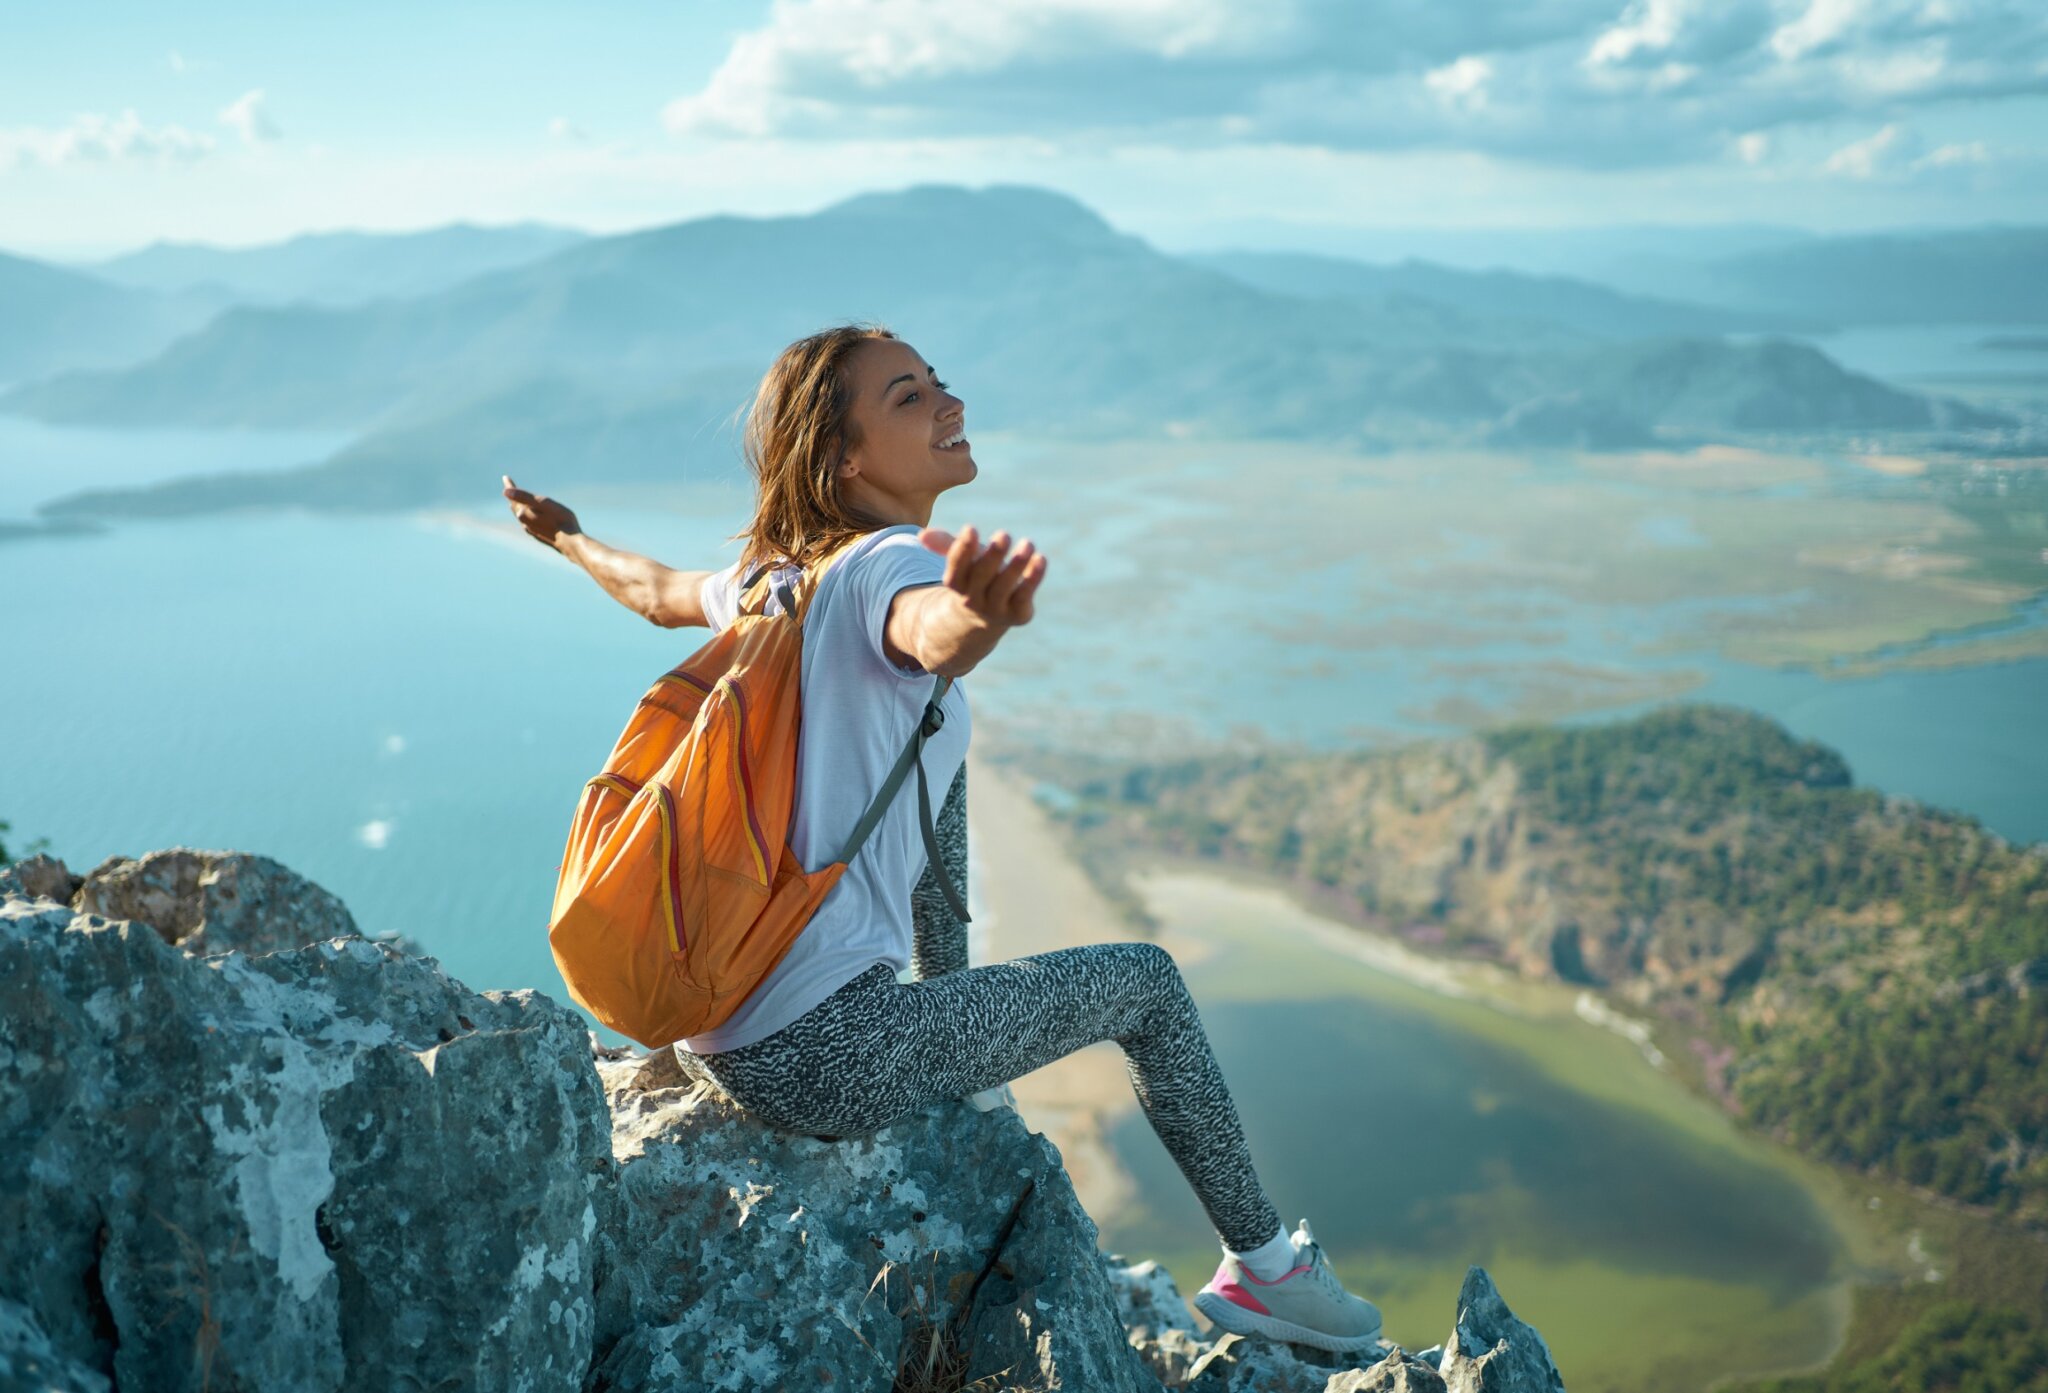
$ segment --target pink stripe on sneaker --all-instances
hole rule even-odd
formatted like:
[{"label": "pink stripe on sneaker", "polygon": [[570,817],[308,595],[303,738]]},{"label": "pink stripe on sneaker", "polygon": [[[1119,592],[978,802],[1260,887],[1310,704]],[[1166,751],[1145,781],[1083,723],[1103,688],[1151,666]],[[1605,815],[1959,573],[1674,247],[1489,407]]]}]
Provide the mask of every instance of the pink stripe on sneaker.
[{"label": "pink stripe on sneaker", "polygon": [[1262,1315],[1270,1316],[1270,1310],[1242,1286],[1230,1279],[1225,1278],[1212,1282],[1210,1289],[1234,1304]]},{"label": "pink stripe on sneaker", "polygon": [[1298,1274],[1308,1270],[1311,1264],[1300,1264],[1278,1278],[1269,1280],[1259,1278],[1248,1267],[1240,1263],[1243,1274],[1250,1281],[1258,1285],[1276,1285],[1286,1281]]}]

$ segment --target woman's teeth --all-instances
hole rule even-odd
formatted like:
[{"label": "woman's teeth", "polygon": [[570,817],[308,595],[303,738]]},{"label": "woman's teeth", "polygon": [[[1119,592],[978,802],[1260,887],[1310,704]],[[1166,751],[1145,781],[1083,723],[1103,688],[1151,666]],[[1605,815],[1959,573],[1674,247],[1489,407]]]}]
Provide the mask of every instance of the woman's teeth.
[{"label": "woman's teeth", "polygon": [[956,432],[939,442],[937,448],[948,449],[956,447],[965,441],[964,432]]}]

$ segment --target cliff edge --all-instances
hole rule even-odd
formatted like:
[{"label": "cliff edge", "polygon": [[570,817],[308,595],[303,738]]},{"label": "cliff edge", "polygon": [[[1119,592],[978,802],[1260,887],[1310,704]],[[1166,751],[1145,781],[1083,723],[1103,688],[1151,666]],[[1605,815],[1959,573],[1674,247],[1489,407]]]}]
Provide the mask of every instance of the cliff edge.
[{"label": "cliff edge", "polygon": [[1014,1112],[938,1103],[870,1137],[833,1143],[765,1128],[662,1050],[645,1055],[600,1046],[580,1016],[534,990],[474,993],[400,939],[364,939],[338,899],[266,857],[174,847],[77,876],[45,856],[0,869],[0,1389],[386,1389],[397,1387],[541,1390],[1040,1389],[1342,1393],[1349,1390],[1562,1390],[1549,1350],[1474,1267],[1458,1296],[1447,1344],[1412,1355],[1388,1343],[1360,1368],[1296,1347],[1203,1335],[1162,1269],[1103,1255],[1053,1146]]}]

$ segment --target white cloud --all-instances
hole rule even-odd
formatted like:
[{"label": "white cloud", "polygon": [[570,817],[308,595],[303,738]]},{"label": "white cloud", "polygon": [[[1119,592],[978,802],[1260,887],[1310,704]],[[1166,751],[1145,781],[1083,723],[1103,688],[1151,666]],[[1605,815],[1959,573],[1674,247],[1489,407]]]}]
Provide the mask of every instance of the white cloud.
[{"label": "white cloud", "polygon": [[1895,123],[1888,123],[1870,136],[1837,149],[1824,162],[1823,169],[1828,173],[1858,179],[1869,179],[1897,160],[1904,152],[1904,147],[1908,142],[1904,131]]},{"label": "white cloud", "polygon": [[1557,166],[1601,168],[1687,164],[1721,158],[1747,134],[1904,120],[1908,109],[2048,92],[2048,7],[2039,0],[1551,0],[1513,8],[1470,0],[1270,0],[1258,6],[1198,0],[776,0],[761,26],[739,36],[708,81],[662,109],[672,133],[716,140],[1036,137],[1070,150],[1150,140],[1196,148],[1260,141],[1343,149],[1466,149]]},{"label": "white cloud", "polygon": [[1468,110],[1484,107],[1487,102],[1487,86],[1494,76],[1494,65],[1486,58],[1465,54],[1452,63],[1425,73],[1423,79],[1425,85],[1444,105]]},{"label": "white cloud", "polygon": [[1768,156],[1771,148],[1771,138],[1768,132],[1752,131],[1739,136],[1735,142],[1736,151],[1743,163],[1751,165],[1761,164]]},{"label": "white cloud", "polygon": [[1788,62],[1795,61],[1836,41],[1872,7],[1869,0],[1809,0],[1807,7],[1798,18],[1775,30],[1770,37],[1770,48],[1780,59]]},{"label": "white cloud", "polygon": [[51,166],[93,163],[136,162],[176,163],[199,159],[215,149],[214,137],[173,124],[147,126],[132,108],[115,117],[92,112],[78,115],[66,126],[0,128],[0,170],[30,163]]},{"label": "white cloud", "polygon": [[[1288,26],[1288,5],[1244,6],[1225,0],[978,0],[971,5],[942,0],[776,0],[766,27],[741,35],[702,91],[678,98],[663,108],[664,124],[677,133],[757,137],[830,120],[840,99],[875,108],[869,114],[908,117],[909,110],[880,101],[879,94],[892,87],[956,81],[1011,68],[1040,68],[1054,63],[1135,57],[1163,64],[1194,63],[1206,56],[1238,53]],[[813,91],[844,93],[840,98],[809,95]]]},{"label": "white cloud", "polygon": [[547,133],[551,139],[562,141],[585,142],[589,139],[588,133],[581,127],[564,116],[556,116],[548,122]]},{"label": "white cloud", "polygon": [[1598,33],[1586,54],[1585,62],[1596,65],[1626,62],[1641,50],[1663,51],[1671,47],[1678,34],[1686,8],[1686,0],[1635,0],[1619,21]]},{"label": "white cloud", "polygon": [[1984,141],[1972,141],[1965,143],[1952,143],[1943,145],[1914,161],[1914,169],[1951,167],[1960,165],[1989,163],[1990,154]]},{"label": "white cloud", "polygon": [[252,146],[277,140],[281,133],[269,112],[267,100],[263,88],[249,90],[218,113],[218,120],[236,130],[245,145]]},{"label": "white cloud", "polygon": [[394,825],[390,819],[373,819],[359,826],[356,832],[357,841],[366,848],[373,850],[382,850],[388,846]]}]

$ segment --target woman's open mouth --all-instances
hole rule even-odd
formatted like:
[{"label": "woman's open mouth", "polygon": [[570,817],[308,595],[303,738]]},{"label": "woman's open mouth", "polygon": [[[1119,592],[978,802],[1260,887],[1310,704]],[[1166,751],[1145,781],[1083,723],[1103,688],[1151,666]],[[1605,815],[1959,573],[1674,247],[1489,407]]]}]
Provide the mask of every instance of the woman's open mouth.
[{"label": "woman's open mouth", "polygon": [[939,441],[935,448],[948,451],[968,449],[969,443],[963,429],[955,432]]}]

